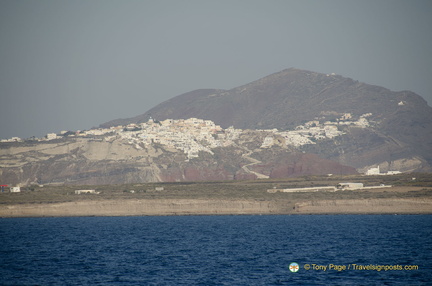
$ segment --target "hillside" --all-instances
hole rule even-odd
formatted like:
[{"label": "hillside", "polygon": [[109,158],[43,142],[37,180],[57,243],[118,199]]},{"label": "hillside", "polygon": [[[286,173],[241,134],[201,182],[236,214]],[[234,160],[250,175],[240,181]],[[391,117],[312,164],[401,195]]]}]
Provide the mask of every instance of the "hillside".
[{"label": "hillside", "polygon": [[311,175],[338,175],[364,173],[369,169],[379,167],[381,173],[432,172],[432,110],[420,96],[408,91],[394,92],[384,88],[370,85],[332,74],[323,74],[295,69],[288,69],[231,90],[206,89],[193,91],[173,98],[134,118],[114,120],[90,130],[52,134],[43,139],[35,139],[16,142],[12,139],[0,143],[0,180],[3,184],[20,185],[43,184],[117,184],[151,182],[207,181],[283,178]]},{"label": "hillside", "polygon": [[149,121],[145,123],[104,129],[96,129],[51,139],[32,141],[0,143],[0,180],[5,183],[26,185],[39,184],[116,184],[150,182],[159,182],[237,180],[264,178],[282,178],[318,174],[357,174],[354,168],[321,158],[316,155],[299,152],[294,146],[317,138],[335,135],[321,130],[309,130],[316,135],[284,134],[294,140],[287,143],[283,138],[283,133],[269,130],[257,131],[230,128],[224,129],[210,121],[192,118],[187,120],[167,120],[160,122]]},{"label": "hillside", "polygon": [[321,123],[328,121],[336,122],[346,113],[357,119],[366,114],[371,114],[368,118],[369,127],[361,129],[350,128],[345,135],[333,141],[326,141],[311,145],[303,146],[299,150],[313,153],[328,159],[363,170],[378,165],[384,170],[396,169],[403,171],[432,171],[432,109],[421,96],[408,91],[394,92],[382,87],[370,85],[334,74],[324,74],[291,68],[268,76],[245,85],[229,90],[198,90],[177,96],[160,104],[141,115],[128,119],[112,121],[101,125],[105,127],[120,123],[145,122],[151,117],[158,120],[196,117],[211,120],[225,128],[231,126],[244,129],[266,129],[291,130],[307,122],[317,120]]}]

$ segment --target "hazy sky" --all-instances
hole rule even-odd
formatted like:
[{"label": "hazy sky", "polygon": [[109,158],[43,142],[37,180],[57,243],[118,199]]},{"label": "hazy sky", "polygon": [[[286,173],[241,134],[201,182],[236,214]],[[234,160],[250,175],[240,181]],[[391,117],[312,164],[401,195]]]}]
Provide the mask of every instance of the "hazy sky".
[{"label": "hazy sky", "polygon": [[132,117],[143,113],[157,104],[179,94],[201,88],[214,88],[229,89],[290,67],[326,73],[332,72],[364,82],[383,86],[395,91],[410,90],[422,96],[432,106],[432,1],[404,0],[354,0],[279,1],[273,0],[212,0],[96,1],[0,0],[0,138],[42,136],[50,132],[65,130],[85,130],[112,119]]}]

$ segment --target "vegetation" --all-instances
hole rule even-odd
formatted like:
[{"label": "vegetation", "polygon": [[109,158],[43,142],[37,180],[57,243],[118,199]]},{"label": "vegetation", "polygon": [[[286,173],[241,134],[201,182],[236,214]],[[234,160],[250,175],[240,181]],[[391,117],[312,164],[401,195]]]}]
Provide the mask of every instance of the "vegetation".
[{"label": "vegetation", "polygon": [[[267,179],[261,180],[239,181],[191,182],[167,183],[143,183],[137,184],[84,186],[70,185],[52,185],[42,186],[34,185],[22,188],[20,193],[0,192],[0,205],[11,204],[36,203],[55,203],[88,200],[113,200],[136,199],[228,199],[232,200],[243,199],[274,201],[282,200],[294,202],[313,200],[365,199],[382,198],[407,198],[432,197],[432,179],[429,174],[403,174],[391,176],[360,176],[356,175],[346,176],[311,176],[283,179]],[[279,188],[290,188],[324,186],[335,186],[341,182],[359,182],[367,186],[384,184],[396,186],[392,188],[370,189],[351,191],[322,192],[280,193],[267,193],[268,189]],[[74,190],[93,189],[101,194],[84,194],[76,195]]]}]

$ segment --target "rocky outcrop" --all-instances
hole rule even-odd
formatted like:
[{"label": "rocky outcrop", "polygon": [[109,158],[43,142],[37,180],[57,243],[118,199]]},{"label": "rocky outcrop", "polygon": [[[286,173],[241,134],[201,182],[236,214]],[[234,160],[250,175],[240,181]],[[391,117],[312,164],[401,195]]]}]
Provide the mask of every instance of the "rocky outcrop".
[{"label": "rocky outcrop", "polygon": [[366,172],[369,168],[379,167],[382,172],[387,172],[393,170],[398,170],[402,172],[407,172],[422,171],[427,172],[429,169],[429,165],[424,159],[417,157],[411,158],[405,158],[392,161],[385,161],[372,165],[361,168],[359,168],[359,172]]}]

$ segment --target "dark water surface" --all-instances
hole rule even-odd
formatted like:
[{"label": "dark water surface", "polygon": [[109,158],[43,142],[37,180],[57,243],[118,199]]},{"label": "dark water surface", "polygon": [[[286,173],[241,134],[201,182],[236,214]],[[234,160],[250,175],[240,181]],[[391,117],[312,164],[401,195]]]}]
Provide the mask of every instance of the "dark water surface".
[{"label": "dark water surface", "polygon": [[[146,217],[85,217],[63,218],[16,218],[0,219],[0,285],[7,285],[432,285],[432,215],[297,215],[293,216],[186,216]],[[297,262],[301,269],[296,273],[289,271],[290,262]],[[377,271],[377,265],[389,265],[395,270]],[[353,270],[353,264],[369,266],[369,270]],[[345,266],[345,270],[328,269],[330,264]],[[396,270],[407,265],[415,270]],[[304,269],[306,264],[310,264],[311,270]]]}]

